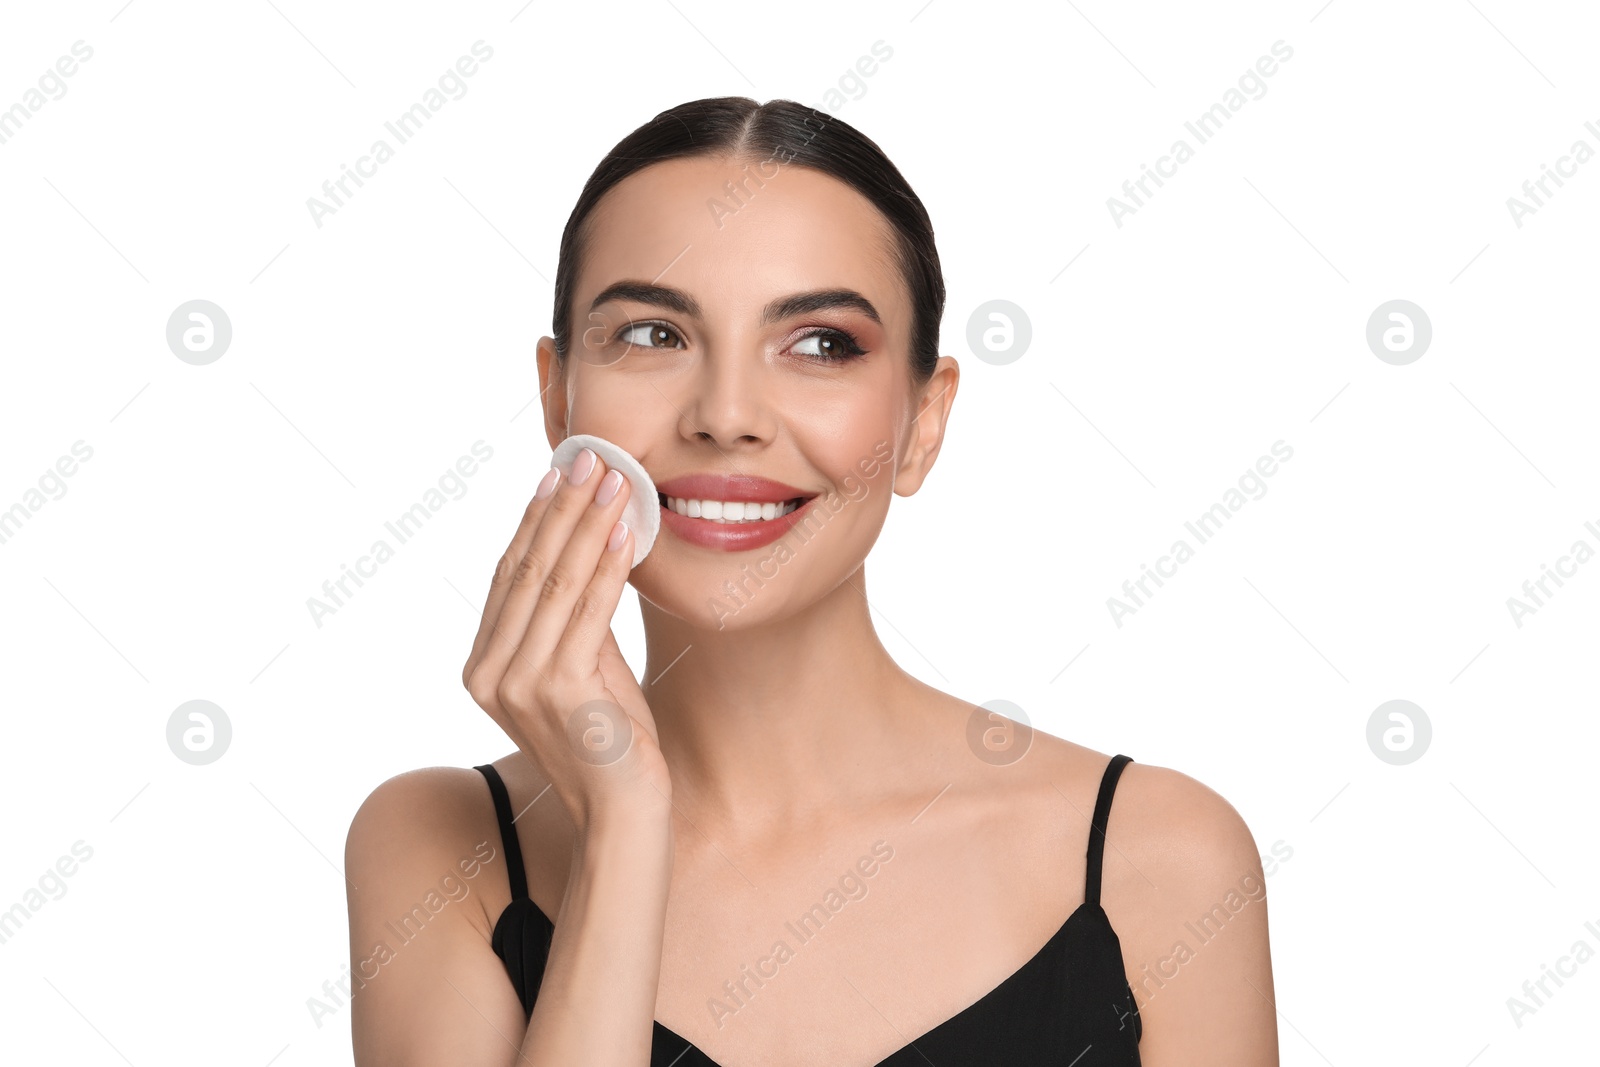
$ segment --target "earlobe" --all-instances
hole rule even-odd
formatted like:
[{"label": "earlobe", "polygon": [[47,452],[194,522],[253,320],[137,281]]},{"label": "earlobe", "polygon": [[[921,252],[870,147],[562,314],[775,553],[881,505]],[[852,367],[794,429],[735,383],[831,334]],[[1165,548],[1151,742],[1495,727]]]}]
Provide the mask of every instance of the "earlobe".
[{"label": "earlobe", "polygon": [[915,494],[923,483],[937,453],[937,443],[933,444],[931,452],[927,440],[919,428],[913,432],[910,445],[895,472],[893,491],[895,495],[908,497]]}]

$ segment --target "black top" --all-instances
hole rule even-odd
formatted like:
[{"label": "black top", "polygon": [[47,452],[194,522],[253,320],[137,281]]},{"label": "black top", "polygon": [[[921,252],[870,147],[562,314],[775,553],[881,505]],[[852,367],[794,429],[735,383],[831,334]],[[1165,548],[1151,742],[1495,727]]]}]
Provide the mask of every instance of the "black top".
[{"label": "black top", "polygon": [[[1124,969],[1119,940],[1099,902],[1105,833],[1114,785],[1130,757],[1116,754],[1108,764],[1101,781],[1088,840],[1085,900],[1031,959],[972,1004],[891,1054],[874,1067],[923,1067],[930,1062],[943,1067],[1001,1063],[1012,1067],[1138,1067],[1142,1025]],[[529,897],[522,855],[504,782],[492,765],[479,765],[492,794],[507,861],[512,899],[497,921],[492,934],[492,949],[501,959],[529,1018],[550,950],[555,925]],[[656,1020],[650,1067],[722,1067],[687,1040]]]}]

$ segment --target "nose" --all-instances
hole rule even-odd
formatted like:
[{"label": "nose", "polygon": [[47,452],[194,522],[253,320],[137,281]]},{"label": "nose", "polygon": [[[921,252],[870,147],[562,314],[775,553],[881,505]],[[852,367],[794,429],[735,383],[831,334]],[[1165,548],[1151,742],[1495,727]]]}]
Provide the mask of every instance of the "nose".
[{"label": "nose", "polygon": [[754,343],[708,346],[692,372],[684,377],[684,391],[678,404],[680,417],[679,430],[686,440],[708,442],[722,449],[738,448],[771,441],[775,433],[777,412],[771,374]]}]

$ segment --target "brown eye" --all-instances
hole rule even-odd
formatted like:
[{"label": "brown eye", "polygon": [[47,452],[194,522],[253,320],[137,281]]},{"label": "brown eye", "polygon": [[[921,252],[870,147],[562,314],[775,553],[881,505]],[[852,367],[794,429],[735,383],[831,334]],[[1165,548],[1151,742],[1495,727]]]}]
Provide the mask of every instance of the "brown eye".
[{"label": "brown eye", "polygon": [[660,323],[634,323],[618,332],[618,339],[630,345],[646,348],[664,347],[669,348],[684,348],[681,337],[672,329]]},{"label": "brown eye", "polygon": [[840,362],[865,354],[865,350],[860,347],[852,336],[841,331],[833,330],[821,330],[805,336],[796,343],[795,351],[802,355],[831,362]]}]

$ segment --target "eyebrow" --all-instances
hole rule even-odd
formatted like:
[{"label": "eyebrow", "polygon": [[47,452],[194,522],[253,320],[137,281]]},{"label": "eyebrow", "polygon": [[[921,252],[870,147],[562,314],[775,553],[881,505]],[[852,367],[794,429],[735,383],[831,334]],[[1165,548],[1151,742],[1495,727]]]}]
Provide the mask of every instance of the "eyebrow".
[{"label": "eyebrow", "polygon": [[[763,308],[760,324],[767,325],[793,316],[831,309],[852,309],[864,314],[875,323],[881,325],[882,321],[877,309],[864,295],[852,289],[834,288],[808,291],[774,299]],[[703,317],[700,305],[692,296],[676,288],[635,281],[621,281],[608,286],[597,295],[590,305],[591,311],[607,301],[628,300],[661,308],[698,319]]]}]

